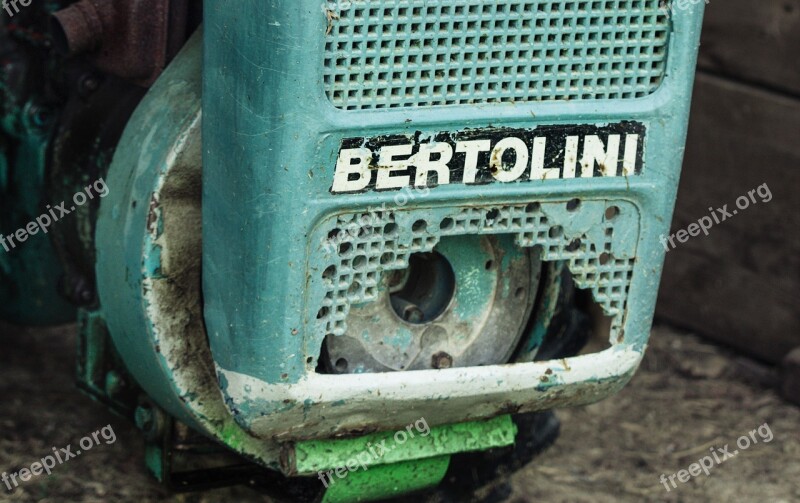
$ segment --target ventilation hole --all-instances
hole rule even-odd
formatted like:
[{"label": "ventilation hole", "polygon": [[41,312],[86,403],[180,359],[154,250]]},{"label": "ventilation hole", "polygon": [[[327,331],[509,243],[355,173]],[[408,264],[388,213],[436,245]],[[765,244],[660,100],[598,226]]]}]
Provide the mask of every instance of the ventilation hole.
[{"label": "ventilation hole", "polygon": [[383,231],[384,236],[388,236],[392,235],[396,232],[397,228],[397,224],[392,222],[385,224]]},{"label": "ventilation hole", "polygon": [[322,275],[323,279],[330,280],[336,275],[336,271],[337,271],[336,267],[334,265],[330,265],[323,271]]},{"label": "ventilation hole", "polygon": [[609,253],[603,252],[599,257],[599,261],[600,265],[606,265],[611,259],[611,257]]},{"label": "ventilation hole", "polygon": [[359,293],[361,288],[361,284],[358,282],[354,281],[350,286],[348,289],[348,294],[352,296],[353,295],[355,295]]},{"label": "ventilation hole", "polygon": [[335,363],[335,367],[336,371],[341,372],[347,372],[349,364],[347,360],[344,358],[339,358]]},{"label": "ventilation hole", "polygon": [[579,207],[581,203],[580,199],[576,198],[569,200],[566,204],[566,209],[571,212],[576,211]]},{"label": "ventilation hole", "polygon": [[567,245],[566,250],[566,251],[570,252],[574,252],[580,249],[581,244],[581,240],[579,239],[574,239]]},{"label": "ventilation hole", "polygon": [[492,260],[488,260],[485,264],[485,269],[487,270],[491,270],[494,265],[494,263]]},{"label": "ventilation hole", "polygon": [[326,317],[329,313],[329,307],[325,306],[323,306],[318,312],[316,318],[318,319],[322,319]]},{"label": "ventilation hole", "polygon": [[308,364],[312,364],[314,360],[314,358],[312,357],[307,357],[306,362]]},{"label": "ventilation hole", "polygon": [[516,299],[521,300],[524,296],[526,292],[526,289],[521,287],[520,287],[518,288],[517,288],[514,295]]},{"label": "ventilation hole", "polygon": [[493,209],[489,211],[488,211],[486,215],[486,219],[492,221],[496,219],[500,216],[500,211],[497,209]]},{"label": "ventilation hole", "polygon": [[560,226],[554,226],[549,229],[548,234],[549,237],[554,239],[562,236],[563,234],[563,228]]},{"label": "ventilation hole", "polygon": [[385,252],[381,257],[380,262],[382,265],[386,265],[390,264],[395,261],[395,256],[393,253],[389,252]]},{"label": "ventilation hole", "polygon": [[418,233],[422,232],[426,229],[427,225],[427,224],[426,220],[420,219],[413,223],[412,227],[412,231]]},{"label": "ventilation hole", "polygon": [[441,222],[440,225],[440,229],[446,231],[451,230],[453,229],[455,224],[453,219],[449,217],[445,217]]},{"label": "ventilation hole", "polygon": [[352,249],[352,244],[349,242],[344,242],[339,245],[338,251],[339,255],[345,255],[349,253]]},{"label": "ventilation hole", "polygon": [[532,213],[537,212],[539,211],[541,206],[539,202],[533,202],[535,203],[530,203],[526,205],[525,210],[528,213]]},{"label": "ventilation hole", "polygon": [[353,259],[352,263],[353,269],[357,270],[361,270],[362,269],[366,266],[367,262],[367,257],[363,255],[358,255]]},{"label": "ventilation hole", "polygon": [[328,239],[331,240],[337,239],[342,231],[340,229],[336,228],[331,230],[328,234]]},{"label": "ventilation hole", "polygon": [[612,220],[620,214],[620,209],[616,206],[609,206],[605,211],[605,219],[608,220]]}]

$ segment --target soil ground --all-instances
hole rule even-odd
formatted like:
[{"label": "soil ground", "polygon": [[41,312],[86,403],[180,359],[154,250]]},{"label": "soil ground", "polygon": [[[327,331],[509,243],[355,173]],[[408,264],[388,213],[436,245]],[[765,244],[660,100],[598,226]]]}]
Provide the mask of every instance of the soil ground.
[{"label": "soil ground", "polygon": [[[745,501],[779,503],[800,502],[800,409],[781,400],[773,390],[778,378],[774,370],[685,333],[666,327],[655,327],[644,363],[630,385],[616,396],[593,405],[558,411],[562,434],[556,444],[512,477],[510,503],[542,501],[560,503],[665,501],[672,502]],[[256,502],[269,500],[245,487],[185,495],[170,495],[149,476],[143,465],[143,442],[137,429],[79,392],[74,385],[74,327],[24,329],[0,324],[0,471],[13,472],[52,452],[52,448],[66,446],[110,423],[118,439],[110,445],[104,443],[55,468],[51,476],[39,476],[10,492],[0,484],[0,501],[27,502],[140,502],[144,501],[207,502],[231,501]],[[658,478],[676,473],[727,444],[729,453],[739,453],[712,468],[709,476],[702,474],[667,491]],[[745,450],[736,445],[738,439],[761,427]]]}]

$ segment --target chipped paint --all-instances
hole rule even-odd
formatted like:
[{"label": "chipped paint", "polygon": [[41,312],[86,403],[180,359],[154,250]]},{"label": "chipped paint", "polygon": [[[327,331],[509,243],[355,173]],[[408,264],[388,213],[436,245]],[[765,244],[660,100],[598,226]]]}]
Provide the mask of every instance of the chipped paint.
[{"label": "chipped paint", "polygon": [[[198,32],[173,66],[169,68],[143,101],[125,132],[107,178],[109,185],[114,187],[101,211],[98,223],[98,277],[101,300],[109,325],[109,331],[129,370],[152,398],[169,413],[247,457],[267,466],[277,466],[278,447],[275,443],[256,440],[236,423],[222,395],[204,330],[199,285],[201,240],[200,53],[201,36]],[[282,403],[279,408],[285,412],[295,407],[296,403]],[[135,262],[124,268],[120,267],[121,256]],[[150,201],[148,205],[136,204],[132,201]],[[260,402],[259,407],[267,407],[266,402]]]},{"label": "chipped paint", "polygon": [[[487,418],[501,414],[510,401],[522,412],[589,403],[605,398],[619,389],[629,380],[642,358],[642,352],[627,346],[617,346],[596,354],[574,357],[555,365],[550,362],[543,362],[438,370],[421,370],[402,374],[403,378],[398,380],[396,373],[334,375],[310,374],[295,384],[269,384],[238,372],[217,368],[227,383],[225,394],[237,410],[244,411],[236,419],[257,437],[285,440],[303,439],[362,430],[367,423],[371,427],[386,430],[398,428],[424,415],[432,425]],[[277,411],[284,400],[297,401],[312,400],[299,414],[297,410]],[[271,404],[267,409],[255,408],[257,402]],[[343,400],[345,405],[334,408],[332,404]],[[435,413],[425,413],[435,403]]]}]

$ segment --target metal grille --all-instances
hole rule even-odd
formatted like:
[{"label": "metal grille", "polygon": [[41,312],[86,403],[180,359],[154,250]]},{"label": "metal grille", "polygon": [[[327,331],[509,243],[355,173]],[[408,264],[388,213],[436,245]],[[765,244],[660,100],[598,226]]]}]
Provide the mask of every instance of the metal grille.
[{"label": "metal grille", "polygon": [[659,8],[659,0],[383,0],[354,0],[326,4],[329,24],[324,57],[324,87],[329,98],[337,108],[351,110],[543,101],[623,99],[647,96],[659,86],[665,74],[669,27],[669,16]]},{"label": "metal grille", "polygon": [[[376,301],[381,272],[406,268],[411,254],[431,251],[443,236],[514,233],[519,247],[540,247],[542,261],[565,261],[578,287],[591,290],[595,300],[612,319],[612,337],[617,337],[622,327],[624,310],[634,267],[639,226],[639,211],[630,203],[619,201],[595,201],[583,200],[578,209],[568,209],[563,202],[548,202],[444,211],[439,217],[421,219],[417,212],[408,210],[382,211],[341,215],[325,222],[319,232],[329,237],[317,251],[321,256],[312,257],[313,263],[322,265],[320,274],[312,280],[315,286],[320,279],[324,298],[315,306],[316,336],[320,339],[328,334],[343,335],[347,330],[347,318],[351,305]],[[571,228],[570,222],[592,222],[591,228]],[[583,213],[583,220],[575,217]]]}]

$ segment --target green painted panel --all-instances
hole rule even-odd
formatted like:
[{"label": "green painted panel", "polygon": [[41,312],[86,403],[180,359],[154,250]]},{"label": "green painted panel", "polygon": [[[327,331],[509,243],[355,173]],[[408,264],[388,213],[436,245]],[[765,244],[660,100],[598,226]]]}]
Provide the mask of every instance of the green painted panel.
[{"label": "green painted panel", "polygon": [[402,461],[422,459],[461,452],[485,450],[491,448],[512,445],[517,431],[514,423],[508,414],[490,420],[455,424],[429,428],[423,418],[403,431],[376,433],[356,438],[325,440],[317,440],[298,442],[294,447],[294,472],[301,474],[310,474],[346,466],[351,466],[355,463],[365,468],[380,464],[390,464]]},{"label": "green painted panel", "polygon": [[321,503],[354,503],[380,500],[433,487],[439,483],[445,475],[449,464],[450,456],[441,456],[422,460],[402,462],[394,464],[378,466],[368,471],[354,472],[348,472],[344,478],[338,479],[335,475]]}]

